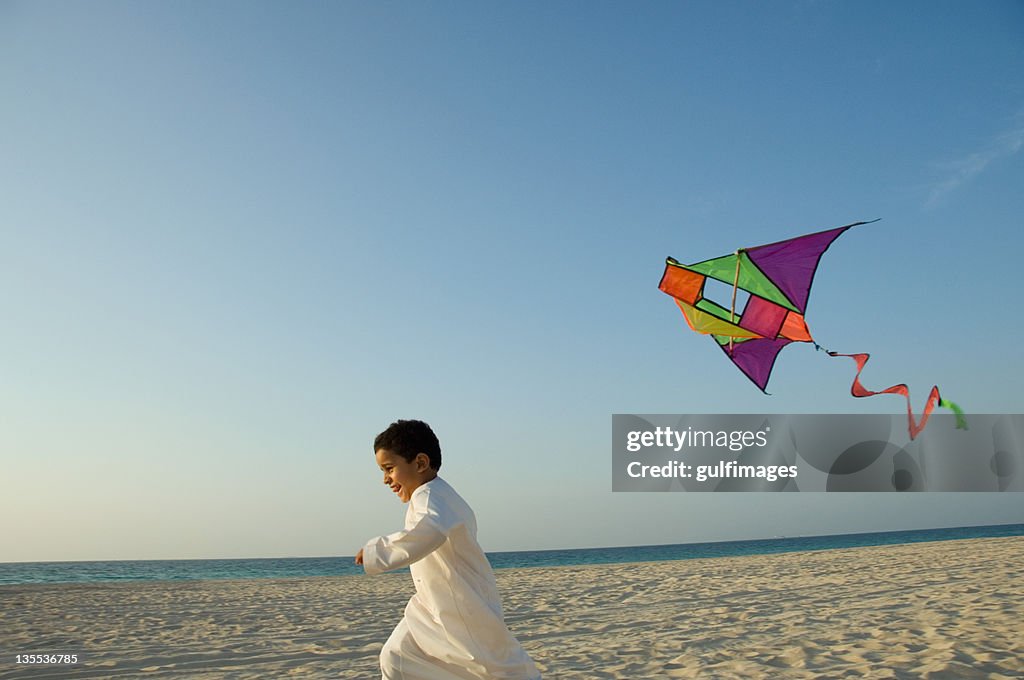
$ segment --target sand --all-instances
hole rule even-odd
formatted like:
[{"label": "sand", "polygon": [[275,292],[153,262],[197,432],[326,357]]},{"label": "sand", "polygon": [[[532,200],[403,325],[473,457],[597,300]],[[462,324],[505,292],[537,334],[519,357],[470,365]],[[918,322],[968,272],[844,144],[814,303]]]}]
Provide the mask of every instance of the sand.
[{"label": "sand", "polygon": [[[497,571],[509,625],[549,680],[611,678],[634,680],[645,678],[1024,678],[1024,537],[952,541],[720,559]],[[0,678],[380,678],[375,659],[412,590],[407,573],[373,577],[356,576],[303,579],[0,586]],[[83,662],[77,666],[16,666],[15,653],[78,652]]]}]

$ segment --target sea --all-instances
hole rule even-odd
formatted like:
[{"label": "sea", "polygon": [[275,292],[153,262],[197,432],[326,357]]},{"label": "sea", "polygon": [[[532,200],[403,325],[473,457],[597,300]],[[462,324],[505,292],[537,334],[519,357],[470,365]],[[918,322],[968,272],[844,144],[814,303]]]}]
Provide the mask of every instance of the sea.
[{"label": "sea", "polygon": [[[494,569],[544,567],[729,557],[923,542],[1024,535],[1024,524],[944,528],[815,536],[776,537],[768,539],[662,545],[487,553]],[[309,557],[179,560],[25,562],[0,563],[0,585],[54,583],[87,583],[121,581],[144,581],[318,577],[360,574],[363,568],[354,565],[352,556]]]}]

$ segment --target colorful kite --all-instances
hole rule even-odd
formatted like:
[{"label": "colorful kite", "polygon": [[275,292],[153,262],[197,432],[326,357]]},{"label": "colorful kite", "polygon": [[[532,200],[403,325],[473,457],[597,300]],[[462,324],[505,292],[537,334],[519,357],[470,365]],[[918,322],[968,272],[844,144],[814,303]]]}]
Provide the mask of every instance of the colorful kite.
[{"label": "colorful kite", "polygon": [[[809,342],[822,349],[810,335],[804,317],[811,286],[820,258],[836,238],[849,229],[869,222],[860,222],[757,247],[741,249],[732,254],[685,266],[669,256],[659,288],[674,298],[692,330],[709,335],[737,367],[761,390],[765,390],[779,352],[791,342]],[[937,387],[932,388],[919,423],[915,422],[908,387],[902,383],[877,392],[866,389],[858,379],[870,355],[827,352],[832,357],[851,357],[858,366],[851,390],[854,397],[865,397],[881,394],[901,394],[907,399],[908,429],[912,440],[922,430],[936,405],[952,410],[957,415],[957,427],[967,429],[962,412],[957,405],[941,398]],[[704,297],[706,280],[711,278],[732,287],[731,307],[727,308]],[[737,315],[736,302],[738,290],[750,295]]]}]

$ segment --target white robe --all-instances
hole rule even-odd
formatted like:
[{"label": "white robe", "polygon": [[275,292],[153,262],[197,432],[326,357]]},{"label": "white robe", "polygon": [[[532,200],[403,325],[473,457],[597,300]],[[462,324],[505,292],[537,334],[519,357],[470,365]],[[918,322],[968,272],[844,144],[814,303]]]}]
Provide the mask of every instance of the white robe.
[{"label": "white robe", "polygon": [[363,549],[364,569],[368,575],[410,566],[416,592],[406,607],[404,617],[385,644],[380,657],[383,680],[537,680],[541,676],[530,658],[506,627],[493,571],[476,539],[476,521],[472,510],[447,482],[438,477],[416,488],[408,504],[404,530],[369,541]]}]

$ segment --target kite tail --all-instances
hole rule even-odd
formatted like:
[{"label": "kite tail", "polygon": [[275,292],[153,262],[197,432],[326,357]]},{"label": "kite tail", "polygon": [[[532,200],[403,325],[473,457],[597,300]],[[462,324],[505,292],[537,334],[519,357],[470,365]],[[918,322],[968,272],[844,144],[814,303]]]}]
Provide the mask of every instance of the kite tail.
[{"label": "kite tail", "polygon": [[854,397],[868,397],[883,394],[899,394],[904,396],[907,402],[908,430],[912,441],[924,428],[930,416],[936,405],[952,411],[956,417],[956,428],[961,429],[968,429],[966,420],[962,410],[958,405],[941,397],[937,386],[933,386],[924,407],[920,422],[915,422],[908,388],[906,384],[897,384],[880,391],[869,390],[861,384],[859,377],[870,355],[865,353],[851,354],[843,354],[825,350],[831,357],[850,357],[857,363],[857,371],[851,387],[851,392]]}]

